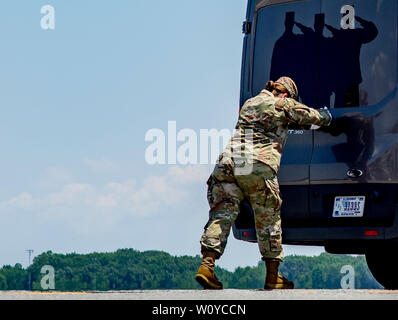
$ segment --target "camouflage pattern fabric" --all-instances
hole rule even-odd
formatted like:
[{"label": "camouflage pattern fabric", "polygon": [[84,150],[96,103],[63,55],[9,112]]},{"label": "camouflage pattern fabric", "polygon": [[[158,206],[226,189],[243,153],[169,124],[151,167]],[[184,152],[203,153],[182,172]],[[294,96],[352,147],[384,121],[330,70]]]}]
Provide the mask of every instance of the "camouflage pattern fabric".
[{"label": "camouflage pattern fabric", "polygon": [[326,110],[316,110],[308,107],[290,98],[277,98],[269,91],[263,90],[259,95],[248,100],[241,109],[235,133],[220,156],[213,172],[207,182],[208,186],[208,191],[207,195],[210,208],[209,218],[201,239],[202,251],[212,251],[217,253],[218,258],[223,254],[231,228],[239,213],[239,205],[244,198],[248,199],[254,211],[257,236],[259,248],[263,258],[271,258],[279,260],[283,258],[280,210],[282,201],[280,195],[277,177],[282,153],[288,134],[288,130],[291,125],[305,128],[313,124],[320,126],[329,125],[331,120],[330,113]]},{"label": "camouflage pattern fabric", "polygon": [[330,123],[331,118],[328,110],[319,110],[313,109],[290,98],[277,98],[270,92],[266,90],[262,90],[260,94],[246,101],[240,112],[239,118],[234,135],[229,142],[223,152],[227,157],[244,159],[248,162],[259,161],[269,165],[277,173],[279,169],[282,154],[288,135],[288,129],[293,126],[295,128],[301,127],[307,129],[312,125],[325,126]]},{"label": "camouflage pattern fabric", "polygon": [[275,173],[269,166],[259,162],[254,162],[252,172],[247,175],[238,175],[234,176],[232,163],[227,163],[230,161],[221,161],[214,170],[208,181],[208,200],[210,207],[209,221],[206,225],[201,240],[202,250],[215,251],[219,257],[223,254],[231,228],[238,215],[240,202],[246,197],[249,201],[254,211],[255,224],[259,248],[261,255],[265,258],[272,258],[282,261],[283,257],[282,242],[282,236],[280,212],[282,201],[280,195],[277,178]]},{"label": "camouflage pattern fabric", "polygon": [[298,95],[298,91],[297,87],[295,83],[291,78],[287,77],[281,77],[275,82],[282,85],[286,88],[288,92],[290,97],[294,99],[297,99]]},{"label": "camouflage pattern fabric", "polygon": [[282,261],[283,256],[282,241],[282,235],[280,211],[282,203],[277,177],[275,173],[269,166],[259,162],[255,162],[253,166],[253,170],[252,174],[246,175],[237,175],[236,178],[238,184],[241,188],[252,206],[254,213],[256,233],[260,252],[263,258],[272,258]]},{"label": "camouflage pattern fabric", "polygon": [[218,258],[223,254],[231,228],[239,213],[239,207],[240,203],[244,198],[243,192],[237,184],[234,176],[232,163],[225,161],[217,164],[213,172],[207,182],[208,188],[207,197],[210,208],[208,221],[201,239],[202,250],[213,251],[219,255],[215,258]]}]

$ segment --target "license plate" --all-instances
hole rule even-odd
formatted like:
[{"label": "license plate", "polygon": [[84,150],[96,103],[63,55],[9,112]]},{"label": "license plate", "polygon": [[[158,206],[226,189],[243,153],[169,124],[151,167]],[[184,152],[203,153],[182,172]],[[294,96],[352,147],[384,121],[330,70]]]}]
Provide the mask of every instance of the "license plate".
[{"label": "license plate", "polygon": [[335,197],[333,213],[333,217],[361,217],[363,216],[365,201],[365,196],[338,196]]}]

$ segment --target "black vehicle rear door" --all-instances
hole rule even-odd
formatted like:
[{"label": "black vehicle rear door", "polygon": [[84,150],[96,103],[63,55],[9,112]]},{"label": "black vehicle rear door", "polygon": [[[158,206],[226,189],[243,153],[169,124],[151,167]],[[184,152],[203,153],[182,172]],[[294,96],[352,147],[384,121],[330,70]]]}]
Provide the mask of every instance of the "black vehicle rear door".
[{"label": "black vehicle rear door", "polygon": [[336,120],[334,128],[314,132],[314,148],[310,168],[310,202],[311,220],[326,223],[357,223],[357,217],[336,218],[333,210],[336,196],[365,196],[365,207],[362,219],[368,221],[374,219],[381,221],[391,216],[393,206],[396,201],[396,184],[398,180],[397,155],[398,132],[397,83],[397,0],[378,1],[362,0],[352,1],[348,4],[345,0],[321,0],[321,11],[324,17],[319,27],[322,32],[322,40],[319,47],[317,67],[319,68],[318,93],[318,105],[329,106]]},{"label": "black vehicle rear door", "polygon": [[[257,95],[264,87],[268,80],[276,80],[281,76],[288,76],[294,79],[299,88],[301,101],[312,106],[317,103],[310,91],[303,89],[305,85],[317,83],[318,75],[318,70],[313,67],[313,61],[306,58],[310,52],[317,52],[318,42],[313,32],[314,18],[320,14],[321,0],[312,0],[310,1],[300,1],[271,5],[266,1],[258,1],[253,21],[254,29],[254,36],[252,40],[251,68],[250,85],[252,96]],[[281,167],[278,177],[283,199],[282,212],[284,226],[309,220],[309,167],[312,155],[313,141],[313,135],[311,131],[293,128],[289,132],[289,137],[283,153]]]}]

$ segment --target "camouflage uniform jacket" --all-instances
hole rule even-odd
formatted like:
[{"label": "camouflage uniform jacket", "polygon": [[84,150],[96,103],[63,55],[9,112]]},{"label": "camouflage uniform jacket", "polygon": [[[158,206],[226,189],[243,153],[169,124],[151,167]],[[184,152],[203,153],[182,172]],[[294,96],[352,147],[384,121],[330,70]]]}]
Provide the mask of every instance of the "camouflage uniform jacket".
[{"label": "camouflage uniform jacket", "polygon": [[229,142],[223,152],[221,156],[231,158],[237,167],[238,158],[247,162],[260,161],[268,165],[277,173],[279,169],[281,157],[286,140],[288,136],[288,130],[291,125],[298,127],[309,129],[310,125],[326,126],[330,124],[331,118],[328,110],[317,110],[302,104],[291,98],[277,98],[270,92],[266,90],[262,90],[260,94],[252,98],[247,100],[241,109],[238,122],[236,126],[234,135]]}]

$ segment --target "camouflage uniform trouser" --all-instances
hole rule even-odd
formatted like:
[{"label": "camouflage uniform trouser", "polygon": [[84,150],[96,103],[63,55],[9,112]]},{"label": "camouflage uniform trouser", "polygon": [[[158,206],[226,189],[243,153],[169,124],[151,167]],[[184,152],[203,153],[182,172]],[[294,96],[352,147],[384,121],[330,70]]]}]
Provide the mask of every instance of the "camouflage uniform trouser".
[{"label": "camouflage uniform trouser", "polygon": [[279,187],[276,174],[268,165],[260,162],[255,162],[250,173],[243,175],[234,174],[232,162],[222,163],[215,166],[215,169],[207,182],[208,186],[207,198],[210,206],[209,219],[205,227],[205,230],[201,238],[202,251],[207,250],[218,252],[218,258],[223,254],[231,228],[239,213],[239,207],[241,202],[245,197],[249,200],[254,212],[256,232],[260,252],[263,258],[272,258],[282,261],[283,257],[280,210],[282,202],[280,195]]}]

